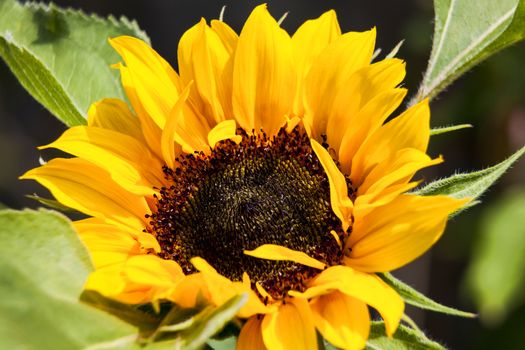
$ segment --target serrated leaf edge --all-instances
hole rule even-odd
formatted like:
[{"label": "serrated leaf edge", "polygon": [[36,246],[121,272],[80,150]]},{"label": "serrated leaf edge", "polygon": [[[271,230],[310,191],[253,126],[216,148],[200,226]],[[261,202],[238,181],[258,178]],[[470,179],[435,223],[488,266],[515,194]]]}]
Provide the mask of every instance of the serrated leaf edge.
[{"label": "serrated leaf edge", "polygon": [[[381,273],[377,275],[397,292],[403,299],[406,303],[419,308],[427,310],[446,314],[456,316],[470,318],[474,318],[478,316],[476,314],[455,309],[441,304],[429,298],[410,286],[399,280],[389,273]],[[408,297],[411,293],[414,297]],[[420,301],[417,300],[418,297]]]}]

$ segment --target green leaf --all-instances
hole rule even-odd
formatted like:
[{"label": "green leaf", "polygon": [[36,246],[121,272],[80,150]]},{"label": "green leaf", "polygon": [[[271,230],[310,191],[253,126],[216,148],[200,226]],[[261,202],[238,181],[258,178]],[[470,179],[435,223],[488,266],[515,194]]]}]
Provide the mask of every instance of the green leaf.
[{"label": "green leaf", "polygon": [[472,198],[472,202],[460,209],[457,213],[479,202],[474,200],[478,198],[506,172],[525,152],[525,147],[522,147],[507,159],[496,165],[486,169],[469,173],[462,173],[432,182],[413,193],[419,195],[448,195],[455,198]]},{"label": "green leaf", "polygon": [[378,276],[382,279],[395,290],[396,290],[406,303],[424,309],[451,315],[471,318],[476,317],[476,314],[462,311],[449,307],[443,305],[436,302],[399,280],[389,273],[382,273]]},{"label": "green leaf", "polygon": [[85,123],[85,120],[80,111],[76,109],[72,102],[67,95],[61,85],[45,66],[34,56],[26,50],[18,47],[12,43],[7,41],[0,35],[0,55],[5,61],[24,88],[38,101],[47,108],[50,112],[67,125],[76,125]]},{"label": "green leaf", "polygon": [[[179,317],[181,310],[177,310],[171,315],[167,315],[168,321],[164,322],[149,340],[161,340],[165,338],[174,338],[173,340],[164,342],[152,343],[147,346],[158,344],[172,344],[173,348],[190,350],[203,348],[211,338],[218,333],[233,319],[240,308],[247,302],[248,294],[236,295],[219,307],[207,307],[194,316],[190,314],[185,318]],[[169,333],[173,333],[170,337]]]},{"label": "green leaf", "polygon": [[430,131],[430,136],[433,136],[442,134],[450,132],[467,128],[471,128],[474,127],[470,124],[459,124],[461,125],[457,125],[442,127],[432,128]]},{"label": "green leaf", "polygon": [[82,290],[85,279],[92,268],[87,252],[79,240],[68,219],[57,213],[49,211],[24,211],[2,210],[0,216],[0,303],[0,349],[30,349],[55,350],[133,348],[137,336],[135,328],[105,313],[78,302],[78,298]]},{"label": "green leaf", "polygon": [[41,197],[36,194],[32,194],[34,195],[26,195],[26,197],[35,200],[51,209],[57,210],[61,212],[68,213],[77,213],[79,212],[74,209],[66,206],[56,200]]},{"label": "green leaf", "polygon": [[123,35],[131,35],[147,41],[148,39],[135,23],[123,18],[118,20],[112,17],[105,19],[70,9],[64,10],[52,5],[29,3],[21,4],[13,0],[0,0],[0,54],[17,78],[30,94],[66,125],[71,126],[85,123],[85,117],[90,104],[100,99],[113,97],[124,99],[118,72],[110,68],[111,64],[118,62],[120,58],[107,42],[108,37]]},{"label": "green leaf", "polygon": [[479,306],[481,318],[488,323],[494,323],[501,322],[510,311],[524,302],[525,276],[523,272],[525,268],[525,186],[513,188],[497,202],[485,209],[480,217],[480,235],[477,240],[472,255],[472,261],[467,271],[466,281],[476,304]]},{"label": "green leaf", "polygon": [[[330,343],[325,339],[322,339],[322,344],[319,340],[318,343],[318,346],[320,350],[337,350],[337,348]],[[319,335],[318,338],[319,339]]]},{"label": "green leaf", "polygon": [[245,304],[248,298],[248,294],[244,294],[235,296],[219,307],[207,312],[202,312],[193,324],[192,327],[182,331],[177,340],[177,342],[181,345],[180,349],[197,349],[203,346],[213,336],[223,329],[227,323],[231,321],[240,308]]},{"label": "green leaf", "polygon": [[384,324],[383,322],[372,322],[370,335],[365,349],[372,350],[441,350],[445,349],[443,346],[429,339],[422,333],[418,331],[400,324],[392,338],[386,336]]},{"label": "green leaf", "polygon": [[155,340],[166,336],[166,333],[171,333],[176,332],[187,329],[193,325],[199,318],[199,311],[202,318],[202,313],[206,314],[210,310],[214,307],[209,306],[201,310],[194,308],[189,308],[185,309],[180,307],[176,305],[172,305],[171,309],[161,321],[156,329],[149,338],[151,340]]},{"label": "green leaf", "polygon": [[430,60],[421,85],[417,95],[413,102],[419,101],[426,97],[433,98],[454,80],[480,62],[506,47],[521,40],[525,37],[525,0],[480,0],[476,1],[466,0],[434,0],[435,18],[434,36]]},{"label": "green leaf", "polygon": [[227,338],[218,340],[214,339],[210,339],[207,343],[209,347],[210,347],[214,350],[232,350],[236,348],[237,338],[232,336]]},{"label": "green leaf", "polygon": [[81,301],[91,306],[104,311],[119,318],[124,321],[139,328],[140,332],[148,334],[154,331],[162,321],[162,315],[143,310],[150,305],[132,305],[119,302],[115,300],[109,299],[94,291],[83,291],[80,299]]}]

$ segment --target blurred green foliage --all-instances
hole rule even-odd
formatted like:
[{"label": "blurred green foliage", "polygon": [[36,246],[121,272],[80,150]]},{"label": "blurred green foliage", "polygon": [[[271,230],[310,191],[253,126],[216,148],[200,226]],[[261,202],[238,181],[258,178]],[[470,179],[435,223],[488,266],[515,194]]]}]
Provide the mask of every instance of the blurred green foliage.
[{"label": "blurred green foliage", "polygon": [[466,275],[466,282],[470,292],[479,308],[482,320],[490,324],[499,323],[503,321],[511,311],[525,302],[525,186],[509,188],[503,196],[483,209],[481,218],[479,235],[474,242],[474,248],[472,252],[471,263]]}]

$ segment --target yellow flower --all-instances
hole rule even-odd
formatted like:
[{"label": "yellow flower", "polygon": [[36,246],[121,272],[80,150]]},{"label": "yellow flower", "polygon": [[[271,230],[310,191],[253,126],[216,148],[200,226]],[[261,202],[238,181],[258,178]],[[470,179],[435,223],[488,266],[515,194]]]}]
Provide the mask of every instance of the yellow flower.
[{"label": "yellow flower", "polygon": [[335,346],[346,349],[363,349],[371,327],[367,304],[377,310],[384,320],[389,336],[396,330],[404,308],[402,298],[375,274],[400,268],[426,251],[442,234],[449,214],[465,203],[442,195],[424,197],[405,193],[418,183],[410,180],[419,169],[442,162],[426,155],[429,133],[429,108],[426,99],[392,120],[385,122],[405,97],[406,90],[398,87],[405,75],[404,62],[395,57],[371,64],[376,31],[342,33],[333,10],[305,23],[290,37],[261,5],[253,10],[239,36],[223,21],[201,21],[182,35],[178,49],[179,73],[145,43],[132,37],[119,37],[109,40],[125,62],[117,65],[133,111],[122,101],[108,98],[91,105],[87,126],[71,127],[58,140],[42,148],[56,148],[76,156],[68,159],[56,158],[22,176],[44,184],[60,202],[90,216],[74,224],[90,252],[96,269],[90,276],[85,287],[127,303],[144,303],[167,299],[186,307],[194,306],[198,296],[218,306],[236,294],[248,293],[249,299],[236,316],[246,321],[240,332],[237,349],[317,349],[316,330]]}]

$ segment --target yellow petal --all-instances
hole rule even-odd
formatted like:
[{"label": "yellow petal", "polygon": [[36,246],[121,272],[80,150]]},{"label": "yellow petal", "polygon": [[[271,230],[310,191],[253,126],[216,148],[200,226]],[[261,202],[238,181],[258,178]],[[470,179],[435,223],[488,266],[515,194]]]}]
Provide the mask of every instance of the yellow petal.
[{"label": "yellow petal", "polygon": [[153,250],[157,252],[161,250],[158,242],[152,234],[134,229],[129,227],[121,226],[117,226],[101,218],[91,217],[85,219],[74,221],[73,223],[76,229],[79,234],[94,232],[108,233],[108,239],[113,232],[119,232],[116,234],[125,233],[140,245],[141,251],[146,250]]},{"label": "yellow petal", "polygon": [[313,258],[309,256],[303,252],[293,250],[279,245],[269,244],[264,244],[251,251],[245,249],[244,254],[254,257],[262,259],[275,260],[287,261],[291,261],[300,264],[318,269],[323,269],[327,266],[318,260]]},{"label": "yellow petal", "polygon": [[193,265],[198,270],[203,273],[212,275],[214,274],[224,278],[224,279],[229,281],[228,279],[224,277],[219,274],[218,273],[215,268],[214,268],[204,259],[199,257],[195,257],[191,259],[192,266]]},{"label": "yellow petal", "polygon": [[231,59],[232,52],[226,47],[218,34],[209,27],[203,18],[199,23],[187,31],[182,37],[179,43],[178,54],[178,60],[182,84],[186,85],[191,81],[195,81],[195,85],[190,94],[190,99],[197,107],[200,113],[207,118],[210,125],[221,122],[227,117],[226,113],[231,111],[231,86],[227,89],[228,82],[223,82],[224,79],[232,81],[226,78],[224,72]]},{"label": "yellow petal", "polygon": [[[369,112],[365,115],[361,110],[379,96],[386,93],[392,94],[397,86],[402,80],[405,74],[404,63],[397,59],[387,59],[358,69],[341,83],[341,88],[332,90],[324,95],[320,104],[316,110],[311,110],[309,118],[318,119],[326,122],[326,130],[320,130],[321,134],[325,132],[329,145],[339,153],[341,138],[350,131],[356,132],[359,128],[358,136],[364,137],[356,141],[358,145],[372,130],[371,127],[380,127],[388,115],[397,105],[389,111],[387,107],[395,103],[382,99],[388,103],[383,107],[384,102],[376,103],[377,110],[368,107]],[[341,150],[348,152],[346,146]]]},{"label": "yellow petal", "polygon": [[127,190],[138,195],[150,195],[155,192],[153,187],[159,187],[164,183],[161,162],[150,153],[149,149],[135,138],[112,130],[95,127],[77,126],[67,130],[53,143],[39,147],[39,149],[56,148],[88,161],[108,171],[113,180]]},{"label": "yellow petal", "polygon": [[[162,132],[161,143],[162,154],[167,162],[173,163],[175,155],[180,153],[180,149],[186,153],[203,152],[209,152],[207,137],[210,129],[205,120],[190,112],[191,108],[186,102],[188,98],[193,82],[190,82],[182,92],[177,102],[169,114],[168,119]],[[177,142],[174,145],[173,141]]]},{"label": "yellow petal", "polygon": [[333,95],[341,89],[345,89],[349,78],[356,70],[369,65],[373,52],[375,41],[375,29],[363,33],[351,32],[343,34],[336,40],[330,43],[316,58],[312,63],[311,68],[306,77],[304,85],[305,91],[305,123],[312,132],[312,136],[319,140],[326,130],[328,116],[326,112],[332,108]]},{"label": "yellow petal", "polygon": [[312,314],[316,327],[326,340],[338,348],[349,350],[359,350],[364,348],[370,331],[370,317],[367,306],[364,302],[337,291],[332,292],[332,293],[318,297],[311,304]]},{"label": "yellow petal", "polygon": [[[361,108],[374,98],[380,94],[398,87],[405,77],[405,64],[402,60],[395,58],[390,58],[366,66],[356,71],[352,74],[347,82],[348,86],[348,92],[346,96],[352,96],[352,101],[348,101],[351,107],[350,111],[353,112]],[[341,91],[344,94],[345,89]]]},{"label": "yellow petal", "polygon": [[440,157],[433,160],[426,154],[414,148],[405,148],[395,153],[388,159],[376,165],[365,178],[363,183],[358,187],[358,196],[367,193],[376,192],[384,189],[389,186],[408,182],[419,169],[440,163],[444,160]]},{"label": "yellow petal", "polygon": [[418,182],[409,182],[417,171],[426,167],[441,163],[443,161],[441,157],[432,160],[425,153],[413,148],[405,148],[390,156],[394,158],[386,160],[375,166],[365,178],[364,182],[358,187],[356,202],[354,204],[354,216],[362,216],[375,207],[384,205],[394,199],[400,194],[405,192],[415,187]]},{"label": "yellow petal", "polygon": [[290,37],[277,23],[268,12],[265,5],[260,5],[254,9],[245,24],[239,38],[235,55],[233,74],[233,103],[234,113],[239,125],[249,132],[254,129],[258,132],[262,127],[269,136],[273,136],[286,122],[286,115],[291,112],[295,91],[296,78],[292,58],[292,47]]},{"label": "yellow petal", "polygon": [[357,216],[363,217],[369,213],[377,207],[385,205],[395,199],[402,194],[414,188],[418,185],[418,182],[410,182],[410,183],[394,185],[388,187],[379,191],[365,194],[357,197],[357,198],[354,204],[354,217]]},{"label": "yellow petal", "polygon": [[204,300],[210,300],[211,297],[207,289],[207,285],[201,273],[195,273],[186,276],[177,283],[176,287],[174,287],[171,294],[167,298],[183,308],[190,308],[195,307],[200,300],[200,298],[204,298]]},{"label": "yellow petal", "polygon": [[460,200],[445,196],[418,196],[405,194],[398,197],[386,205],[376,208],[367,215],[361,216],[356,213],[352,234],[347,241],[346,247],[351,249],[350,254],[344,260],[345,264],[359,270],[367,272],[386,272],[400,267],[417,258],[432,246],[439,238],[443,232],[449,215],[465,204],[469,200]]},{"label": "yellow petal", "polygon": [[395,118],[374,132],[365,142],[361,144],[352,161],[351,175],[353,183],[360,185],[366,176],[371,170],[375,166],[382,163],[388,159],[395,160],[394,154],[400,150],[407,148],[413,148],[425,152],[428,144],[430,127],[429,122],[430,115],[428,105],[428,101],[424,100],[418,104],[413,106],[397,118]]},{"label": "yellow petal", "polygon": [[94,290],[109,298],[115,299],[121,302],[131,304],[138,304],[150,302],[152,299],[153,293],[152,289],[146,286],[138,285],[132,283],[124,276],[123,271],[124,265],[115,265],[108,268],[97,269],[89,275],[84,288],[87,290]]},{"label": "yellow petal", "polygon": [[222,42],[224,46],[230,54],[234,52],[237,45],[238,36],[233,29],[224,22],[217,20],[211,20],[211,26],[212,30],[218,35]]},{"label": "yellow petal", "polygon": [[117,267],[115,268],[104,268],[98,269],[93,272],[89,275],[84,288],[87,290],[94,290],[107,297],[114,298],[123,292],[126,286],[126,281],[121,275],[121,267]]},{"label": "yellow petal", "polygon": [[317,350],[317,339],[311,311],[307,301],[302,298],[293,298],[280,306],[277,312],[265,315],[261,326],[264,343],[268,349],[277,350],[302,349],[307,350]]},{"label": "yellow petal", "polygon": [[[93,263],[94,269],[99,269],[115,265],[121,265],[125,263],[130,257],[130,253],[113,250],[114,251],[106,251],[99,250],[95,251],[90,251],[89,254]],[[138,243],[136,249],[138,250]],[[133,253],[138,254],[138,252]]]},{"label": "yellow petal", "polygon": [[375,308],[381,315],[385,322],[387,334],[391,335],[396,329],[403,314],[404,307],[404,303],[401,297],[390,287],[378,277],[376,275],[360,272],[348,267],[339,265],[331,267],[319,274],[310,284],[314,288],[320,290],[324,287],[328,290],[338,290],[345,294],[361,301]]},{"label": "yellow petal", "polygon": [[139,121],[132,113],[129,109],[127,104],[123,100],[107,98],[94,103],[90,107],[88,111],[88,126],[98,127],[119,132],[120,133],[128,135],[140,141],[144,139]]},{"label": "yellow petal", "polygon": [[228,119],[235,117],[232,104],[233,84],[233,77],[234,55],[237,46],[238,36],[226,23],[216,20],[211,20],[211,29],[216,33],[222,42],[223,47],[226,49],[229,57],[227,62],[224,64],[221,75],[218,91],[225,117]]},{"label": "yellow petal", "polygon": [[429,100],[425,98],[424,100],[415,105],[412,106],[396,118],[385,125],[385,133],[390,134],[394,134],[393,138],[398,140],[400,144],[398,148],[406,148],[408,147],[417,149],[421,151],[426,152],[430,136],[430,130],[429,123],[430,115]]},{"label": "yellow petal", "polygon": [[253,315],[266,313],[272,311],[272,308],[264,305],[252,289],[241,282],[233,282],[221,275],[203,259],[199,257],[195,257],[190,260],[194,267],[201,272],[210,294],[212,301],[215,305],[221,305],[232,297],[243,293],[247,293],[249,297],[247,303],[239,310],[238,315],[240,317],[247,318]]},{"label": "yellow petal", "polygon": [[169,287],[173,287],[178,281],[184,277],[181,267],[174,260],[166,260],[154,255],[137,255],[130,258],[126,263],[124,272],[126,276],[131,282],[148,286]]},{"label": "yellow petal", "polygon": [[350,225],[353,204],[348,195],[348,189],[345,177],[339,170],[327,150],[316,141],[311,138],[311,144],[313,149],[321,163],[329,180],[330,188],[330,195],[332,210],[341,221],[343,226],[343,230],[347,230]]},{"label": "yellow petal", "polygon": [[118,228],[117,226],[108,224],[92,224],[80,221],[76,221],[74,225],[82,241],[88,249],[92,258],[94,264],[97,269],[111,265],[124,263],[128,260],[130,256],[140,254],[140,244],[129,233]]},{"label": "yellow petal", "polygon": [[160,160],[162,157],[160,146],[161,132],[160,128],[146,111],[143,106],[138,96],[138,94],[133,82],[129,69],[122,64],[117,64],[116,68],[120,69],[122,86],[124,87],[127,96],[137,116],[140,121],[140,125],[146,142],[150,148]]},{"label": "yellow petal", "polygon": [[296,116],[294,117],[288,117],[287,120],[286,131],[287,133],[291,133],[295,127],[301,123],[301,118],[300,118]]},{"label": "yellow petal", "polygon": [[343,169],[347,169],[347,165],[352,156],[364,140],[373,132],[379,128],[387,118],[402,102],[407,93],[406,89],[397,88],[399,89],[391,89],[377,95],[360,109],[350,121],[344,111],[348,104],[344,99],[336,98],[343,95],[347,102],[349,97],[342,94],[337,94],[334,103],[333,111],[329,116],[327,130],[326,134],[328,142],[334,149],[339,151],[341,162],[344,163]]},{"label": "yellow petal", "polygon": [[[174,170],[175,166],[175,159],[177,155],[181,153],[181,149],[189,153],[193,153],[193,149],[192,145],[187,144],[184,139],[177,135],[177,126],[181,124],[184,118],[183,111],[183,106],[188,98],[191,82],[190,85],[186,87],[173,108],[170,112],[169,117],[162,131],[161,142],[161,150],[163,158],[167,166]],[[176,139],[179,143],[174,143]]]},{"label": "yellow petal", "polygon": [[63,204],[91,216],[104,218],[113,223],[141,231],[146,225],[145,215],[151,213],[144,198],[126,191],[111,179],[108,173],[93,164],[79,158],[65,159],[56,158],[41,167],[33,169],[24,174],[20,179],[33,179],[49,189],[55,198]]},{"label": "yellow petal", "polygon": [[140,244],[142,249],[147,250],[152,250],[157,253],[161,251],[160,245],[159,244],[155,237],[151,234],[146,232],[138,232],[135,237],[136,239]]},{"label": "yellow petal", "polygon": [[292,37],[295,60],[298,66],[298,70],[304,75],[310,67],[311,63],[316,57],[323,50],[333,41],[337,39],[341,36],[341,31],[334,9],[326,12],[318,18],[313,20],[309,20],[303,23],[297,30]]},{"label": "yellow petal", "polygon": [[269,294],[259,282],[256,282],[255,284],[257,291],[261,296],[261,297],[270,301],[270,302],[274,302],[274,298]]},{"label": "yellow petal", "polygon": [[214,148],[217,142],[229,139],[237,143],[241,142],[242,136],[236,134],[236,124],[235,120],[225,120],[216,125],[208,134],[208,142],[210,147]]},{"label": "yellow petal", "polygon": [[341,30],[338,23],[335,11],[331,10],[326,12],[318,18],[313,20],[308,20],[301,25],[292,37],[294,57],[297,70],[297,93],[295,97],[294,108],[294,114],[301,116],[304,114],[303,98],[303,82],[314,60],[327,45],[336,39],[341,35]]},{"label": "yellow petal", "polygon": [[256,316],[252,316],[243,326],[239,335],[236,347],[237,350],[266,350],[266,348],[263,341],[261,329],[262,319]]},{"label": "yellow petal", "polygon": [[[351,123],[347,123],[347,128],[340,128],[343,132],[338,135],[332,132],[330,133],[332,141],[329,142],[336,144],[340,136],[339,159],[341,168],[345,173],[350,174],[352,181],[354,185],[359,185],[361,180],[361,174],[354,173],[355,153],[362,148],[362,144],[375,130],[380,129],[382,124],[387,118],[402,102],[407,93],[407,89],[392,89],[379,94],[372,99],[357,112]],[[344,102],[336,108],[340,110],[344,108]]]},{"label": "yellow petal", "polygon": [[139,39],[127,36],[120,36],[109,40],[110,43],[121,56],[125,63],[137,96],[145,110],[161,129],[163,128],[167,117],[178,99],[180,88],[180,83],[179,78],[176,73],[168,63],[150,47],[146,43]]}]

